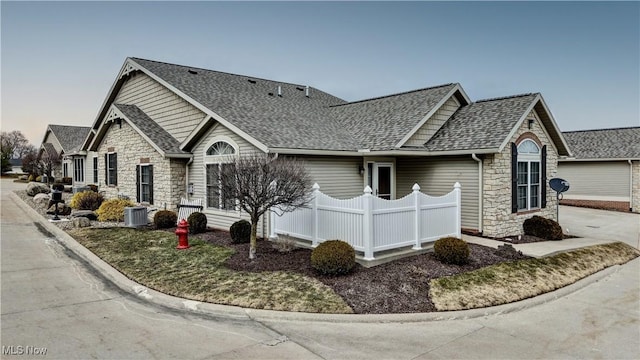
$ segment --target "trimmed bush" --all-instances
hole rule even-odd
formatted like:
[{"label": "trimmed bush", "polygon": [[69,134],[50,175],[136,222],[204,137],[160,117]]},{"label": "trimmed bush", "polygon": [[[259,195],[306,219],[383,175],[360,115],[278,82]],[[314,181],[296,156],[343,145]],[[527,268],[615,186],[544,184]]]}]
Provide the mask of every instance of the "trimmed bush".
[{"label": "trimmed bush", "polygon": [[469,245],[464,240],[454,237],[446,237],[438,240],[434,243],[434,255],[441,262],[449,264],[462,265],[467,263],[470,252]]},{"label": "trimmed bush", "polygon": [[200,212],[191,213],[187,219],[189,226],[189,233],[196,234],[205,232],[207,227],[207,219],[206,215]]},{"label": "trimmed bush", "polygon": [[239,220],[231,225],[230,230],[230,235],[233,243],[249,243],[251,234],[251,224],[246,220]]},{"label": "trimmed bush", "polygon": [[164,229],[168,228],[175,227],[177,223],[177,215],[175,212],[168,210],[159,210],[154,216],[154,225],[159,229]]},{"label": "trimmed bush", "polygon": [[74,194],[69,204],[71,208],[78,210],[90,210],[94,211],[98,209],[104,201],[104,197],[100,194],[96,192],[90,191],[85,191]]},{"label": "trimmed bush", "polygon": [[525,235],[529,235],[541,238],[548,240],[563,240],[563,233],[562,228],[555,220],[549,219],[536,215],[532,216],[534,217],[528,219],[523,222],[523,228]]},{"label": "trimmed bush", "polygon": [[61,182],[63,183],[61,184],[68,185],[72,185],[72,178],[70,177],[63,177]]},{"label": "trimmed bush", "polygon": [[127,199],[114,198],[114,199],[105,200],[100,206],[96,212],[98,216],[98,221],[115,221],[120,222],[124,221],[124,207],[132,207],[136,205],[133,202]]},{"label": "trimmed bush", "polygon": [[35,179],[34,175],[29,175],[28,179],[26,180],[30,182],[31,182],[35,180]]},{"label": "trimmed bush", "polygon": [[90,185],[86,185],[90,188],[90,190],[94,192],[98,192],[98,186],[93,184],[88,184]]},{"label": "trimmed bush", "polygon": [[355,266],[355,249],[349,244],[340,240],[328,240],[320,244],[312,251],[311,258],[311,265],[319,274],[334,276],[349,274]]},{"label": "trimmed bush", "polygon": [[38,175],[35,180],[37,182],[42,182],[42,176]]}]

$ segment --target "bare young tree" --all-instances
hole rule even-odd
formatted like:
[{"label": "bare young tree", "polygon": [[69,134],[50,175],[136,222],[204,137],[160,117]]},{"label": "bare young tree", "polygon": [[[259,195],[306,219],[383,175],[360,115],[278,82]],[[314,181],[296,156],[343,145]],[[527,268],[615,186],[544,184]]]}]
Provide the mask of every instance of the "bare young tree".
[{"label": "bare young tree", "polygon": [[255,154],[233,158],[231,166],[222,166],[219,177],[218,194],[227,199],[235,199],[237,205],[251,217],[251,232],[249,258],[254,260],[256,253],[257,226],[260,218],[268,211],[273,208],[280,212],[289,212],[309,203],[311,196],[311,181],[302,161],[289,158],[272,157],[267,154]]}]

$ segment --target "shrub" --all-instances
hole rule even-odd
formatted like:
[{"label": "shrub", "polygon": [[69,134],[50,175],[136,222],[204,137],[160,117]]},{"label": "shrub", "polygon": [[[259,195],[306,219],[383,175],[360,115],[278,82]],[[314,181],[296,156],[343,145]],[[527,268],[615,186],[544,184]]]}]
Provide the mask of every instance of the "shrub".
[{"label": "shrub", "polygon": [[93,184],[88,184],[90,185],[86,185],[90,188],[90,190],[94,192],[98,192],[98,186]]},{"label": "shrub", "polygon": [[124,207],[132,207],[136,205],[128,199],[121,199],[115,198],[113,199],[105,200],[100,206],[96,212],[98,216],[98,221],[117,221],[121,222],[124,221]]},{"label": "shrub", "polygon": [[434,254],[437,259],[444,263],[451,264],[462,265],[467,263],[470,254],[469,245],[464,240],[454,237],[447,237],[437,240],[434,244]]},{"label": "shrub", "polygon": [[35,179],[36,182],[42,182],[42,176],[38,175]]},{"label": "shrub", "polygon": [[153,221],[156,227],[160,229],[164,229],[168,228],[175,227],[177,222],[177,215],[175,212],[168,210],[159,210],[154,216]]},{"label": "shrub", "polygon": [[72,185],[72,178],[70,177],[63,177],[61,182],[63,183],[61,184],[68,185]]},{"label": "shrub", "polygon": [[34,181],[35,177],[34,179],[34,175],[29,175],[28,179],[26,180],[30,182]]},{"label": "shrub", "polygon": [[97,192],[89,191],[77,192],[79,193],[74,194],[69,204],[71,208],[81,210],[90,210],[95,211],[100,207],[104,200],[103,196]]},{"label": "shrub", "polygon": [[563,232],[561,227],[556,221],[536,215],[528,219],[523,222],[523,228],[525,235],[529,235],[541,238],[548,240],[562,240],[563,236]]},{"label": "shrub", "polygon": [[355,266],[355,249],[349,244],[340,240],[329,240],[320,244],[312,251],[311,258],[311,265],[315,270],[321,274],[334,276],[347,274],[352,271]]},{"label": "shrub", "polygon": [[187,221],[189,225],[189,233],[196,234],[205,232],[207,227],[207,219],[206,215],[200,212],[194,212],[188,216]]},{"label": "shrub", "polygon": [[249,243],[251,234],[251,224],[246,220],[239,220],[231,225],[230,230],[230,235],[233,243]]}]

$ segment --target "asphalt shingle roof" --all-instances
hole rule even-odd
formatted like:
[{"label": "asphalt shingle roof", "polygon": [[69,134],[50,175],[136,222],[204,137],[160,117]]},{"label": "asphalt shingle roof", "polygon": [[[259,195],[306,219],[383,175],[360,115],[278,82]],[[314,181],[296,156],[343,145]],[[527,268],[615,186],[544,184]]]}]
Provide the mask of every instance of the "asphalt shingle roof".
[{"label": "asphalt shingle roof", "polygon": [[538,94],[525,94],[510,97],[482,100],[460,108],[436,133],[425,145],[428,150],[435,151],[468,150],[477,149],[492,149],[499,148],[515,125],[535,99]]},{"label": "asphalt shingle roof", "polygon": [[605,129],[567,132],[562,133],[571,149],[575,158],[580,159],[640,159],[640,127],[633,127],[629,128]]},{"label": "asphalt shingle roof", "polygon": [[180,149],[180,143],[164,129],[159,125],[140,109],[136,105],[114,104],[115,107],[125,116],[167,155],[176,154],[189,154]]},{"label": "asphalt shingle roof", "polygon": [[48,155],[53,156],[51,157],[57,158],[60,156],[52,143],[43,143],[42,146]]},{"label": "asphalt shingle roof", "polygon": [[61,147],[65,154],[71,153],[77,150],[79,150],[83,142],[89,133],[90,127],[75,126],[61,125],[49,125],[49,127],[60,143]]}]

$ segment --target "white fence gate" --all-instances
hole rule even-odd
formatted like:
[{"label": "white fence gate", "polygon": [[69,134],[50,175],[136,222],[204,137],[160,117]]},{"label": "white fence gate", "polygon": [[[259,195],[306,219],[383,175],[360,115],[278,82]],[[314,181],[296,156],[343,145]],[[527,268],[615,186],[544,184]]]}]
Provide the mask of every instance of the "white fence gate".
[{"label": "white fence gate", "polygon": [[460,184],[456,182],[452,191],[446,195],[435,197],[421,193],[418,184],[413,185],[411,194],[396,200],[385,200],[372,195],[372,190],[368,185],[364,191],[364,195],[345,200],[335,199],[321,192],[317,183],[313,185],[314,196],[309,207],[300,208],[294,211],[281,214],[272,211],[271,217],[270,236],[274,238],[280,234],[310,241],[314,247],[319,243],[326,240],[337,239],[348,242],[357,251],[364,252],[364,260],[373,260],[375,252],[410,246],[414,249],[421,249],[423,243],[434,241],[442,237],[451,236],[461,237],[461,193]]}]

